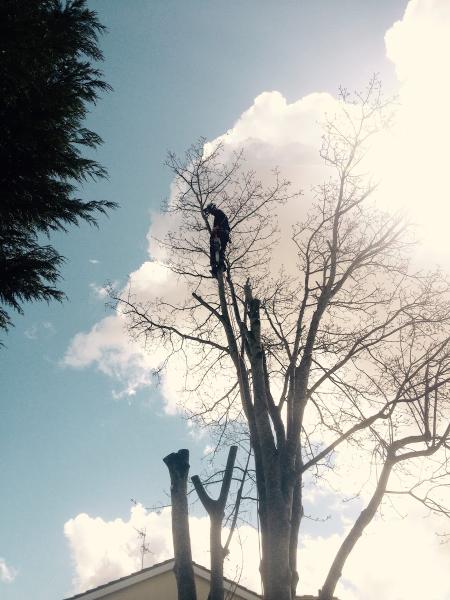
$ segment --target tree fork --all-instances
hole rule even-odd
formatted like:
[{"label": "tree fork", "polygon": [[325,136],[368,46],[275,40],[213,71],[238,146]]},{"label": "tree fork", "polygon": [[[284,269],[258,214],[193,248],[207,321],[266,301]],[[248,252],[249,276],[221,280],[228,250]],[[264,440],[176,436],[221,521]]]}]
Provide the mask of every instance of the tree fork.
[{"label": "tree fork", "polygon": [[209,496],[200,480],[199,476],[195,475],[191,479],[200,500],[210,518],[211,585],[210,589],[209,600],[224,600],[223,573],[223,565],[225,554],[221,539],[222,523],[224,516],[226,503],[230,488],[238,446],[231,446],[229,452],[224,475],[218,499],[214,500]]}]

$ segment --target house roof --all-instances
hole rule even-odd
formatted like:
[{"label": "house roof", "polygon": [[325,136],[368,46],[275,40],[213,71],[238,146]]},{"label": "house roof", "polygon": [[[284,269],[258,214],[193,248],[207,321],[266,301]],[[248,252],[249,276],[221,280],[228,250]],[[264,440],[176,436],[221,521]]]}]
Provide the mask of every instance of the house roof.
[{"label": "house roof", "polygon": [[[75,595],[64,600],[96,600],[101,598],[110,593],[118,591],[127,587],[146,580],[166,572],[173,570],[175,562],[174,558],[159,563],[126,576],[101,585],[97,587]],[[224,577],[224,587],[226,591],[235,591],[245,600],[260,600],[260,596],[246,587]],[[208,581],[210,580],[210,571],[206,568],[194,562],[193,561],[194,574]]]},{"label": "house roof", "polygon": [[[102,598],[108,594],[118,591],[127,587],[151,578],[174,569],[175,560],[172,558],[128,575],[101,585],[94,588],[67,598],[64,600],[96,600]],[[261,600],[261,596],[255,592],[231,580],[224,577],[224,587],[226,591],[230,591],[237,592],[243,600]],[[194,562],[193,561],[194,574],[210,582],[210,570]],[[317,600],[317,597],[312,595],[304,595],[300,596],[296,596],[296,600]]]}]

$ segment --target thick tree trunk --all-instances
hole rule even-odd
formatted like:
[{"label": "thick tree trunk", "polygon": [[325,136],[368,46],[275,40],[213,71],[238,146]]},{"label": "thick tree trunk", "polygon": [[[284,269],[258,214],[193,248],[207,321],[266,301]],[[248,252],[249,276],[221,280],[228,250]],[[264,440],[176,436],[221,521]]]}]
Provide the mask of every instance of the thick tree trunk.
[{"label": "thick tree trunk", "polygon": [[266,539],[263,548],[262,566],[261,570],[264,590],[263,596],[264,600],[292,600],[291,575],[289,564],[289,532],[287,527],[274,527],[265,535]]},{"label": "thick tree trunk", "polygon": [[374,517],[383,497],[392,468],[393,462],[388,459],[384,465],[374,493],[368,505],[360,514],[338,551],[329,572],[323,587],[319,594],[319,600],[332,600],[336,586],[341,576],[344,565],[350,553],[361,536],[364,530]]},{"label": "thick tree trunk", "polygon": [[187,488],[187,481],[189,470],[189,450],[182,449],[175,453],[168,454],[163,460],[169,470],[171,481],[172,527],[175,561],[175,573],[178,591],[178,600],[196,600],[196,592],[191,549],[188,515]]},{"label": "thick tree trunk", "polygon": [[292,600],[291,575],[289,556],[291,525],[290,524],[290,510],[287,504],[278,498],[274,500],[269,498],[266,507],[266,513],[267,517],[265,527],[262,527],[262,550],[261,573],[263,584],[263,600]]}]

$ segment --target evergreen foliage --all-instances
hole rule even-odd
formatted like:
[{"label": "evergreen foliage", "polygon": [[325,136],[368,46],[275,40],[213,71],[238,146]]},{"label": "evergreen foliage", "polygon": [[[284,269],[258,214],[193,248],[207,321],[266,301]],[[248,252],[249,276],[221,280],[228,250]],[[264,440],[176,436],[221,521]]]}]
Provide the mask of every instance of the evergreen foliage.
[{"label": "evergreen foliage", "polygon": [[85,0],[2,0],[0,8],[0,87],[0,328],[7,329],[11,322],[7,309],[11,308],[21,313],[23,303],[32,300],[62,300],[65,294],[56,287],[64,259],[52,245],[43,243],[52,231],[67,231],[67,227],[84,221],[96,225],[96,215],[116,206],[113,202],[85,200],[78,197],[77,188],[88,179],[97,180],[106,176],[106,171],[98,162],[85,156],[85,152],[94,150],[103,141],[96,133],[83,127],[83,121],[90,105],[95,104],[101,92],[109,90],[110,86],[102,80],[102,74],[94,64],[104,58],[98,46],[98,37],[104,30],[95,13],[87,8]]}]

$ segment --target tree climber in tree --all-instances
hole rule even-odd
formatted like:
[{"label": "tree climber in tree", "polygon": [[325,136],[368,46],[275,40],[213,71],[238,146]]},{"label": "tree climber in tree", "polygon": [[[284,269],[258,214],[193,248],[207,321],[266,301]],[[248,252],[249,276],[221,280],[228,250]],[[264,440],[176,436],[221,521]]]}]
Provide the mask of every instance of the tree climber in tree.
[{"label": "tree climber in tree", "polygon": [[210,255],[211,273],[213,277],[217,277],[219,269],[225,271],[226,269],[224,260],[226,247],[230,238],[230,227],[228,219],[224,212],[217,208],[215,204],[209,203],[204,210],[204,214],[207,218],[211,213],[214,217],[213,226],[211,231],[210,244]]}]

